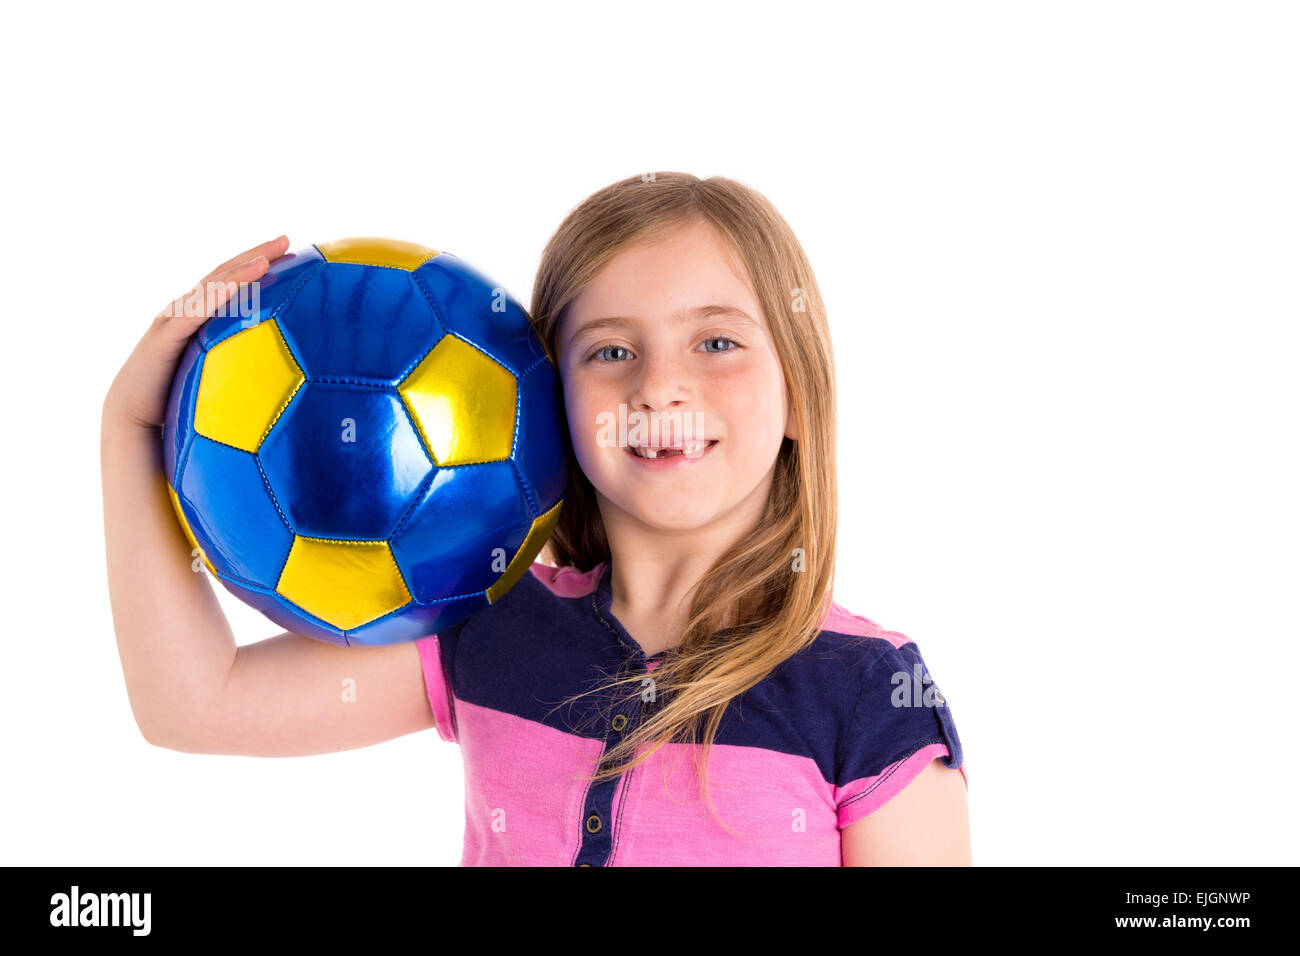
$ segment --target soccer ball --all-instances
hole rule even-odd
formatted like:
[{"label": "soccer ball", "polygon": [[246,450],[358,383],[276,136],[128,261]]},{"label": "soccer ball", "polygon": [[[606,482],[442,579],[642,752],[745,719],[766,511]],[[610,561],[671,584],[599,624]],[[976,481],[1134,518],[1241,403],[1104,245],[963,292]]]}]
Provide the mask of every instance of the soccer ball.
[{"label": "soccer ball", "polygon": [[388,645],[438,632],[501,598],[529,568],[558,521],[571,453],[558,372],[519,303],[455,255],[404,242],[364,238],[318,244],[274,260],[267,273],[198,329],[177,367],[163,429],[164,470],[173,507],[192,546],[195,570],[208,569],[226,588],[287,630],[338,645]]}]

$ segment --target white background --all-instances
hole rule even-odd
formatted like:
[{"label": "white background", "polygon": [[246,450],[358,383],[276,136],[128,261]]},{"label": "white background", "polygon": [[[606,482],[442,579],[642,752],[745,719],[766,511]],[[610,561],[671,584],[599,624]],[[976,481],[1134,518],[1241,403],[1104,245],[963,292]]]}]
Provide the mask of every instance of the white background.
[{"label": "white background", "polygon": [[[329,757],[273,759],[187,755],[149,746],[132,720],[112,628],[104,571],[98,450],[101,398],[154,313],[230,254],[287,231],[293,248],[346,235],[388,235],[450,250],[480,267],[526,305],[541,247],[569,209],[600,187],[636,172],[672,169],[739,179],[769,196],[801,237],[829,306],[840,391],[841,540],[835,597],[850,610],[915,638],[952,708],[966,754],[976,864],[1296,864],[1293,692],[1297,664],[1297,255],[1300,251],[1299,29],[1294,6],[1267,3],[639,4],[221,4],[216,6],[24,5],[8,12],[0,57],[4,94],[4,522],[3,864],[457,864],[464,822],[460,753],[432,731]],[[241,644],[281,630],[221,591]]]}]

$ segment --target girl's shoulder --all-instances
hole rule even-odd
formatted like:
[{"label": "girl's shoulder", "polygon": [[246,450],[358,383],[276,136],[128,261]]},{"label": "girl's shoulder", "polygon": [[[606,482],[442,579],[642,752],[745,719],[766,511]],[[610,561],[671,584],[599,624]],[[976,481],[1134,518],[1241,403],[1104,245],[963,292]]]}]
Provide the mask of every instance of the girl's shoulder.
[{"label": "girl's shoulder", "polygon": [[834,602],[824,616],[814,647],[823,651],[812,656],[824,665],[839,666],[842,684],[836,781],[845,799],[841,824],[846,825],[887,800],[934,759],[941,759],[947,767],[963,768],[964,757],[950,703],[933,676],[914,638],[883,626]]},{"label": "girl's shoulder", "polygon": [[900,632],[886,629],[871,619],[851,612],[838,603],[832,601],[819,623],[823,634],[838,635],[842,637],[865,637],[887,641],[896,648],[912,641],[908,636]]},{"label": "girl's shoulder", "polygon": [[853,612],[833,600],[820,618],[818,631],[813,641],[790,661],[824,673],[824,679],[845,687],[855,694],[858,688],[887,677],[903,666],[910,667],[913,660],[919,657],[919,651],[914,640],[907,634],[884,627],[871,618]]}]

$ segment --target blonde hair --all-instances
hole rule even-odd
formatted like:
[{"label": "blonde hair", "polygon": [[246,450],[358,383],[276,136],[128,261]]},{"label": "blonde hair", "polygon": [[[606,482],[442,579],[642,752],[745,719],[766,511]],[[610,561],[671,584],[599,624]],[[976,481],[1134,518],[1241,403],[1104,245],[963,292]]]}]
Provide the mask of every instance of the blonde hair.
[{"label": "blonde hair", "polygon": [[[692,592],[690,615],[682,638],[653,673],[654,691],[664,704],[606,754],[591,781],[611,778],[641,763],[668,742],[702,744],[701,793],[713,810],[707,787],[708,754],[728,703],[815,640],[832,591],[837,521],[834,376],[831,342],[823,301],[807,257],[788,224],[764,196],[737,181],[721,177],[700,178],[680,171],[631,176],[597,191],[569,213],[543,250],[532,294],[531,321],[553,360],[558,356],[557,333],[564,310],[605,265],[626,246],[663,235],[700,218],[713,225],[746,267],[780,360],[797,427],[798,440],[783,439],[763,517],[750,537],[721,555]],[[592,485],[573,460],[559,520],[541,556],[548,563],[587,571],[612,558]],[[617,677],[606,687],[628,686],[630,696],[640,695],[645,673]]]}]

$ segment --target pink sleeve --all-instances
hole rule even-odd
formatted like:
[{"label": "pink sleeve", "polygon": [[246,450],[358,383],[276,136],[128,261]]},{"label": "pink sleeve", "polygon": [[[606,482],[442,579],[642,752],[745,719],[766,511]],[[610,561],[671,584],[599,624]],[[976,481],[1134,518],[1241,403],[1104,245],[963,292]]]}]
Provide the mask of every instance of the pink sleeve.
[{"label": "pink sleeve", "polygon": [[[945,744],[935,743],[923,747],[906,757],[886,767],[880,774],[856,781],[848,788],[836,792],[843,799],[838,808],[838,828],[844,829],[878,809],[900,792],[935,760],[943,759],[946,766],[950,765],[947,758],[951,758],[951,751]],[[968,779],[965,765],[957,768],[968,788]]]},{"label": "pink sleeve", "polygon": [[442,665],[440,642],[436,633],[416,640],[422,668],[426,691],[436,722],[436,726],[440,737],[449,742],[456,742],[454,726],[454,699]]}]

